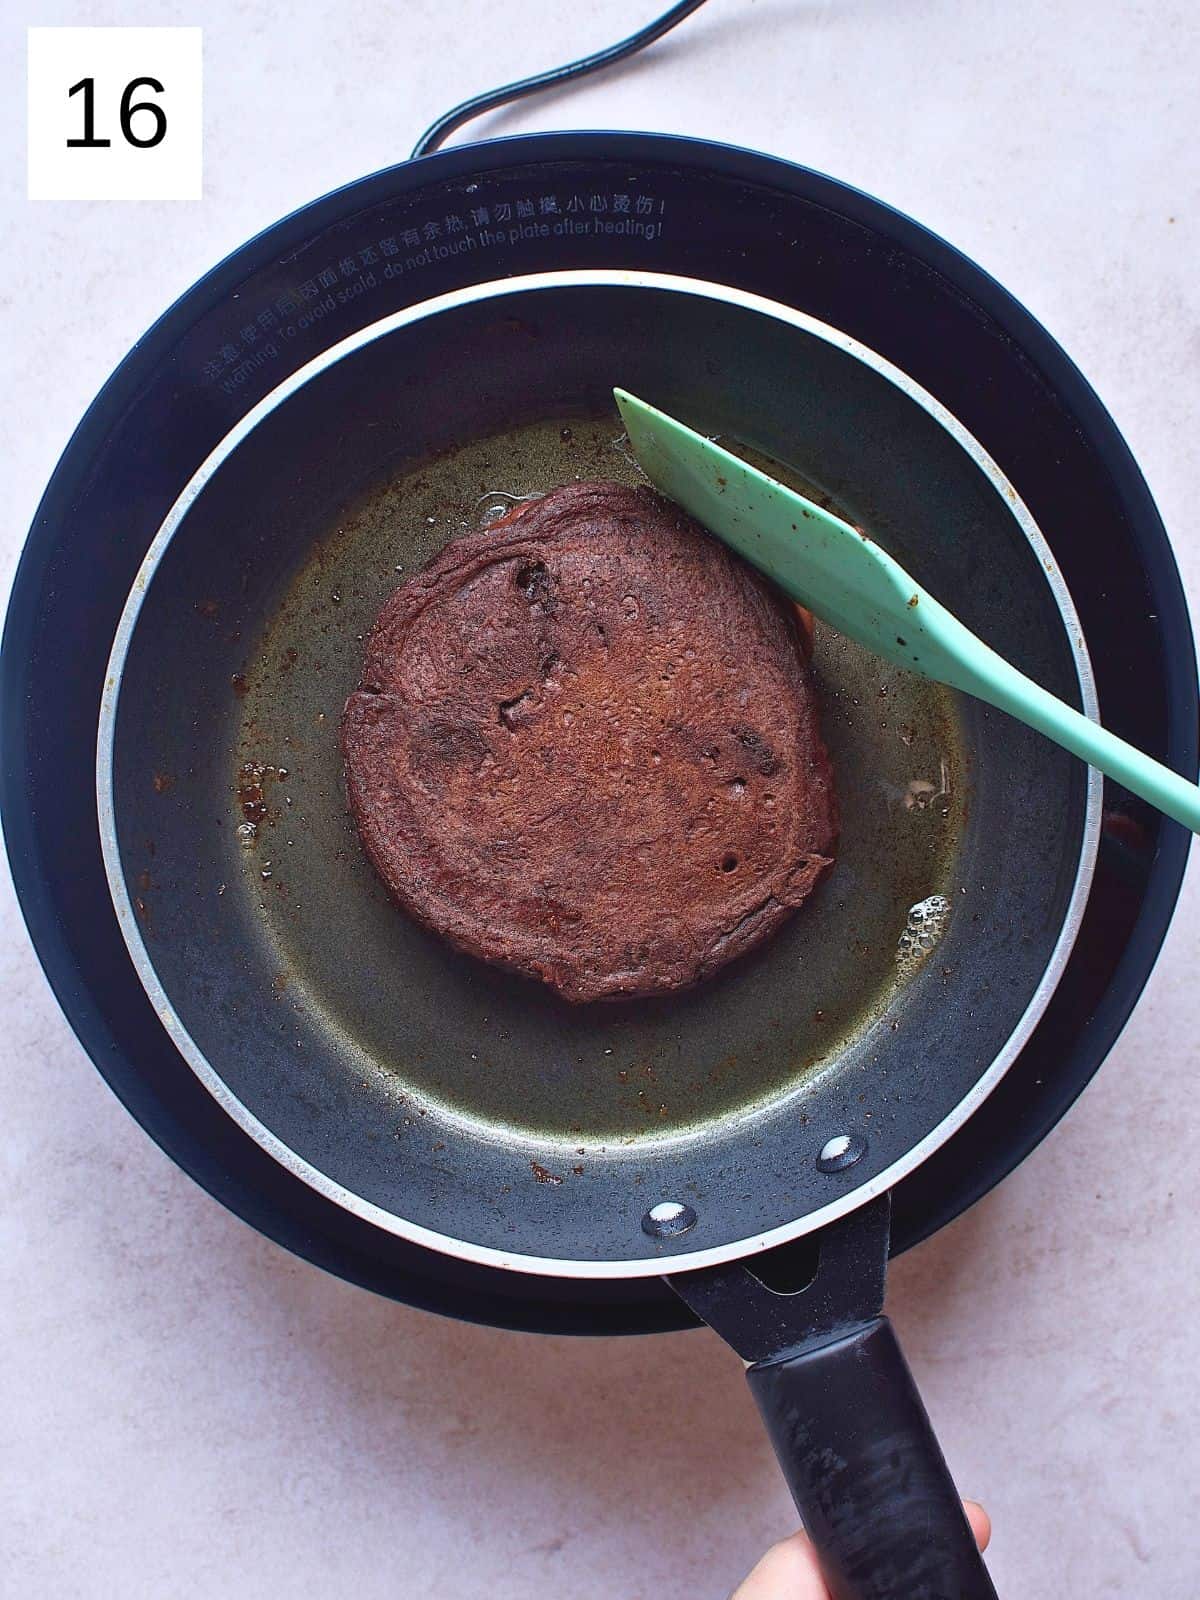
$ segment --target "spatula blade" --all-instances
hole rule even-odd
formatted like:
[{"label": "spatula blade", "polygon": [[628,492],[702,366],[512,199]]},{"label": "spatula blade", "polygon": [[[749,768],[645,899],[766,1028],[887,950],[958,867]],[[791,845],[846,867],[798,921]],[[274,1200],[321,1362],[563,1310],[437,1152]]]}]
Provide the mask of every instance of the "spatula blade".
[{"label": "spatula blade", "polygon": [[613,392],[637,460],[656,487],[823,620],[877,654],[917,672],[930,672],[932,661],[922,658],[922,645],[933,648],[933,639],[926,639],[920,612],[923,604],[933,611],[934,603],[904,569],[860,531],[682,423],[618,387]]},{"label": "spatula blade", "polygon": [[679,422],[620,389],[613,390],[637,459],[654,485],[823,620],[885,660],[972,694],[1028,724],[1200,834],[1200,787],[1092,721],[1021,673],[918,585],[904,569],[861,532]]}]

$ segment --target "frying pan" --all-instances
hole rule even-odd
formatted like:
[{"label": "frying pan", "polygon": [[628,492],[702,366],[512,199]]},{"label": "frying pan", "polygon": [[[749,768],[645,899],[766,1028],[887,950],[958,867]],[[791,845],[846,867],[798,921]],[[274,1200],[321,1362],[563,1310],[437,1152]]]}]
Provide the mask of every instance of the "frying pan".
[{"label": "frying pan", "polygon": [[181,1054],[225,1110],[287,1171],[359,1219],[460,1260],[577,1281],[662,1276],[750,1362],[750,1381],[836,1596],[992,1594],[891,1328],[881,1316],[890,1188],[946,1141],[1004,1076],[1048,1003],[1078,930],[1099,834],[1099,784],[1086,768],[1002,715],[914,682],[819,632],[816,659],[844,820],[837,870],[779,938],[704,988],[667,1000],[578,1008],[448,950],[391,907],[358,849],[341,788],[336,720],[359,667],[362,634],[390,588],[475,515],[571,476],[630,476],[608,392],[616,380],[697,426],[764,455],[868,529],[975,630],[1051,691],[1095,713],[1084,639],[1051,553],[1011,485],[968,430],[899,370],[837,329],[742,290],[650,272],[577,270],[475,284],[382,318],[331,347],[262,399],[216,447],[177,499],[148,551],[118,628],[101,706],[97,794],[106,867],[119,922],[145,990]]}]

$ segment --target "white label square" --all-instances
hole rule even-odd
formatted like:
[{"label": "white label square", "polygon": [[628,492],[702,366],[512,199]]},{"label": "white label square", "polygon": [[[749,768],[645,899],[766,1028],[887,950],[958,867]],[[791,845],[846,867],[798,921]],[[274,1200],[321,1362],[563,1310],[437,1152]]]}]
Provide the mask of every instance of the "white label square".
[{"label": "white label square", "polygon": [[201,199],[202,189],[202,30],[198,27],[32,27],[28,28],[28,195],[31,200],[74,200]]}]

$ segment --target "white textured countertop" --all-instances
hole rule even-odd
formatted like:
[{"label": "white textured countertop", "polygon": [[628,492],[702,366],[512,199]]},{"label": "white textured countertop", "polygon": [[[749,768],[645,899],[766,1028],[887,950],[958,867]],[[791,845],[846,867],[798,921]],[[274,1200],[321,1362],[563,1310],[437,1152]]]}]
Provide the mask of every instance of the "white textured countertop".
[{"label": "white textured countertop", "polygon": [[[6,1597],[298,1597],[633,1600],[718,1600],[794,1517],[735,1358],[708,1333],[597,1343],[511,1335],[438,1320],[352,1289],[265,1242],[184,1177],[121,1110],[68,1031],[36,966],[5,878],[0,894],[0,1031],[5,1103],[0,1221],[0,1593]],[[881,196],[944,234],[1012,289],[1078,360],[1124,430],[1166,517],[1193,601],[1200,592],[1200,200],[1194,102],[1200,39],[1188,4],[1021,0],[714,0],[677,34],[625,70],[493,118],[479,133],[565,126],[640,126],[735,141],[799,159]],[[43,485],[84,406],[139,333],[195,277],[254,231],[307,199],[403,155],[431,117],[467,93],[612,41],[661,3],[444,0],[279,7],[264,0],[146,0],[129,7],[83,1],[41,17],[7,6],[0,76],[3,147],[3,356],[8,432],[0,466],[4,587]],[[1010,1180],[950,1229],[894,1266],[889,1302],[962,1489],[985,1500],[997,1523],[991,1566],[1004,1599],[1193,1600],[1200,1588],[1197,1194],[1200,899],[1193,875],[1147,995],[1100,1076],[1061,1126]],[[24,197],[23,22],[205,24],[206,173],[202,203],[29,204]]]}]

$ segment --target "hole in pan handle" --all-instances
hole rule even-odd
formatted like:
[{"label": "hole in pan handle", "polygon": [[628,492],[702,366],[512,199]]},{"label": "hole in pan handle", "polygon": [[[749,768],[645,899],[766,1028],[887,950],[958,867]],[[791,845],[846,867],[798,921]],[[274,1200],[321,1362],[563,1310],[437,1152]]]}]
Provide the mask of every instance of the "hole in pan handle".
[{"label": "hole in pan handle", "polygon": [[996,1594],[962,1509],[960,1499],[891,1324],[881,1313],[890,1233],[890,1195],[884,1195],[815,1235],[820,1254],[815,1275],[805,1288],[781,1293],[767,1257],[755,1258],[753,1274],[743,1262],[667,1278],[672,1289],[748,1362],[748,1381],[834,1600],[996,1600]]}]

